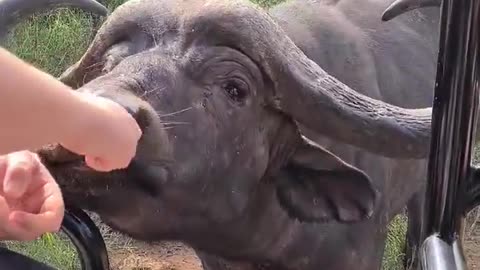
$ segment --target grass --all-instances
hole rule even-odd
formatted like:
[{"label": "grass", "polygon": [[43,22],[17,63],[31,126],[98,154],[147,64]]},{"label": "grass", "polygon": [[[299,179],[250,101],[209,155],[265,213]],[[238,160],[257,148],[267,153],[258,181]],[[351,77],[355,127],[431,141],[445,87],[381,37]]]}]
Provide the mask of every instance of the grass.
[{"label": "grass", "polygon": [[[18,26],[15,30],[7,48],[25,60],[46,71],[57,76],[71,64],[78,60],[87,47],[91,36],[91,28],[93,24],[93,20],[91,16],[74,9],[62,9],[45,16],[36,16]],[[8,246],[17,251],[61,269],[78,269],[78,260],[73,245],[69,243],[63,234],[57,235],[47,235],[38,240],[28,243],[7,242]],[[401,261],[403,257],[403,251],[406,227],[406,218],[399,214],[390,225],[383,265],[385,270],[394,270],[401,269]],[[284,0],[251,0],[264,7],[268,7],[276,4]],[[112,10],[125,0],[107,0],[108,9]]]},{"label": "grass", "polygon": [[383,269],[388,270],[399,270],[403,269],[404,250],[405,244],[405,239],[407,227],[407,216],[400,214],[395,217],[390,224],[388,230],[389,232],[387,238],[386,246],[384,254],[383,263]]},{"label": "grass", "polygon": [[67,236],[62,233],[56,234],[45,234],[38,240],[27,242],[5,241],[9,249],[25,254],[42,262],[44,262],[58,269],[67,270],[74,270],[81,269],[79,259],[76,253],[75,247],[69,240]]},{"label": "grass", "polygon": [[[86,49],[92,36],[92,28],[94,21],[91,15],[76,9],[63,8],[45,15],[38,15],[18,25],[15,30],[12,37],[8,41],[6,47],[11,51],[23,59],[44,70],[56,76],[60,75],[66,68],[80,58],[83,53]],[[126,0],[109,0],[107,6],[111,11]]]},{"label": "grass", "polygon": [[32,19],[16,28],[13,37],[8,40],[7,46],[12,52],[36,66],[56,76],[58,76],[68,65],[72,64],[75,60],[79,59],[82,53],[87,47],[89,39],[85,39],[91,34],[89,30],[93,22],[92,17],[76,10],[64,9],[45,16],[39,16]]}]

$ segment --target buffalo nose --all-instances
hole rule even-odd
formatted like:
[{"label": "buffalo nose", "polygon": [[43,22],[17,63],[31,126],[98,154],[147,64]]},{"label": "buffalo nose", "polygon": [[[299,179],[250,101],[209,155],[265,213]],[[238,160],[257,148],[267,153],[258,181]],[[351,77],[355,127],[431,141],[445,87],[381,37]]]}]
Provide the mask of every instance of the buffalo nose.
[{"label": "buffalo nose", "polygon": [[136,121],[137,112],[138,111],[136,111],[130,107],[128,106],[122,106]]},{"label": "buffalo nose", "polygon": [[145,129],[149,126],[150,120],[149,122],[148,112],[147,110],[138,105],[124,104],[121,103],[114,100],[116,102],[122,106],[135,120],[143,133],[145,133]]},{"label": "buffalo nose", "polygon": [[143,134],[144,134],[146,129],[150,124],[150,122],[148,112],[146,109],[140,107],[138,110],[134,111],[130,109],[132,108],[127,109],[127,113],[128,111],[136,121],[140,128]]}]

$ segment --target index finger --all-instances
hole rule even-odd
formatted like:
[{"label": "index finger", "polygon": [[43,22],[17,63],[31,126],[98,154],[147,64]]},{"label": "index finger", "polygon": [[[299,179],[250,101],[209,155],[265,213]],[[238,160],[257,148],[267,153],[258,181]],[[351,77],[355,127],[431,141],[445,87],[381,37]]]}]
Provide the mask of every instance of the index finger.
[{"label": "index finger", "polygon": [[35,203],[40,208],[38,213],[30,213],[22,211],[15,211],[11,213],[10,218],[18,226],[27,231],[40,233],[58,231],[64,216],[64,204],[60,189],[56,183],[52,182],[43,186],[42,190],[30,196],[31,202],[28,203]]},{"label": "index finger", "polygon": [[50,232],[54,233],[59,231],[63,217],[63,213],[50,211],[38,214],[35,214],[19,211],[12,213],[10,217],[9,224],[7,231],[9,233],[16,236],[16,239],[26,241],[33,240],[45,233]]}]

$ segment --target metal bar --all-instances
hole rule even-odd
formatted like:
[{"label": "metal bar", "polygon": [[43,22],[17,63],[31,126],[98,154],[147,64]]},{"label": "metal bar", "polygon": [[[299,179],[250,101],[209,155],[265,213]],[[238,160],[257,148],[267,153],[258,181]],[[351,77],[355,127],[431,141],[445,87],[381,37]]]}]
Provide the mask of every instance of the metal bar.
[{"label": "metal bar", "polygon": [[474,124],[477,117],[479,72],[477,68],[479,64],[478,60],[480,19],[479,15],[480,7],[480,0],[443,0],[441,8],[440,33],[440,42],[432,120],[432,135],[425,205],[425,218],[423,224],[423,246],[421,252],[423,269],[466,269],[465,262],[461,245],[457,242],[463,215],[461,210],[463,206],[462,197],[469,173],[471,159],[472,143],[474,136],[475,128]]},{"label": "metal bar", "polygon": [[106,270],[110,269],[109,260],[106,246],[102,236],[95,224],[86,213],[82,210],[72,206],[67,206],[66,208],[65,217],[62,224],[62,231],[68,236],[75,246],[79,255],[82,270]]}]

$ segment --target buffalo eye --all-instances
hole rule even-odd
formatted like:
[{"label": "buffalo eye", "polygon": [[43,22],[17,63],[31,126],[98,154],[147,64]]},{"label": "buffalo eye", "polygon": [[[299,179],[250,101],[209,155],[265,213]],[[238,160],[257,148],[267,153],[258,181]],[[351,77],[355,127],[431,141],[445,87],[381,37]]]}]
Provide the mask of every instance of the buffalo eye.
[{"label": "buffalo eye", "polygon": [[242,80],[238,79],[230,79],[222,83],[222,88],[226,93],[229,97],[231,99],[236,102],[241,102],[246,98],[248,91],[248,86]]}]

